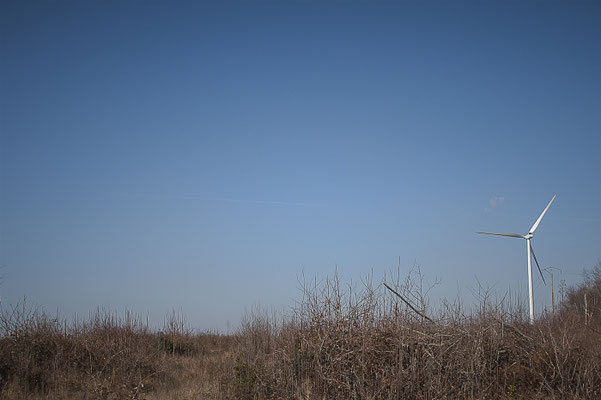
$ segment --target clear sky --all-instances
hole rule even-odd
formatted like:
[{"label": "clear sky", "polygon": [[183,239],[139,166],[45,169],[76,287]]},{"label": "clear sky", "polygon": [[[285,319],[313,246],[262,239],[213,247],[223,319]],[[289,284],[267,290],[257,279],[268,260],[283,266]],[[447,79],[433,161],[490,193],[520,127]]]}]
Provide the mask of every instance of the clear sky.
[{"label": "clear sky", "polygon": [[[403,273],[419,263],[427,280],[441,279],[434,296],[454,297],[458,290],[468,299],[478,280],[502,292],[510,288],[527,293],[526,248],[524,240],[476,235],[477,230],[526,233],[553,195],[558,195],[532,242],[542,265],[563,268],[555,278],[577,283],[582,269],[595,266],[601,257],[601,1],[358,2],[32,1],[1,2],[0,105],[0,262],[3,278],[0,290],[3,305],[23,299],[68,316],[85,315],[99,305],[143,313],[160,322],[167,311],[180,308],[196,328],[214,330],[236,325],[246,308],[255,305],[283,308],[299,297],[297,276],[321,278],[337,269],[344,280],[356,280],[373,270],[377,278],[395,266],[400,255]],[[535,276],[537,308],[549,303],[549,289]]]}]

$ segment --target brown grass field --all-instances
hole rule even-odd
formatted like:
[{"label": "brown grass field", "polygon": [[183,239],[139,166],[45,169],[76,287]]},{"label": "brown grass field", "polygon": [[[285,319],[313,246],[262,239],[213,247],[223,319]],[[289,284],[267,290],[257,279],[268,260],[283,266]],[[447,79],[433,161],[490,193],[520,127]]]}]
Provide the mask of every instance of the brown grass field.
[{"label": "brown grass field", "polygon": [[565,290],[555,313],[542,314],[533,325],[527,323],[524,303],[506,297],[496,302],[489,291],[482,289],[476,293],[479,305],[468,309],[459,302],[443,302],[437,309],[431,308],[418,271],[403,279],[394,280],[388,284],[430,321],[409,308],[407,304],[380,284],[375,285],[369,278],[358,286],[345,286],[335,277],[320,284],[303,284],[302,297],[291,312],[284,316],[258,310],[247,314],[234,335],[193,333],[176,313],[170,317],[161,331],[152,330],[139,317],[127,313],[122,317],[100,310],[85,321],[66,321],[22,304],[2,309],[0,316],[0,399],[428,399],[601,399],[601,262],[579,286]]}]

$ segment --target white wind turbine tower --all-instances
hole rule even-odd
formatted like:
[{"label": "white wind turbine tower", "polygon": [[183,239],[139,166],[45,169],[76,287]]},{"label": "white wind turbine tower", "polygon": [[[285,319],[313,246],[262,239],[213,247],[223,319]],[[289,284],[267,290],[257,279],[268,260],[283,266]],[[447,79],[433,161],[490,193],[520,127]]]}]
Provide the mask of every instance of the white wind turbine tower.
[{"label": "white wind turbine tower", "polygon": [[530,322],[533,323],[534,321],[533,287],[532,268],[532,256],[534,258],[543,282],[545,282],[539,265],[530,242],[543,217],[548,210],[556,196],[555,194],[529,231],[526,235],[512,234],[485,232],[477,232],[475,233],[482,234],[503,236],[526,239],[527,245],[527,260],[528,268],[529,290],[529,300]]}]

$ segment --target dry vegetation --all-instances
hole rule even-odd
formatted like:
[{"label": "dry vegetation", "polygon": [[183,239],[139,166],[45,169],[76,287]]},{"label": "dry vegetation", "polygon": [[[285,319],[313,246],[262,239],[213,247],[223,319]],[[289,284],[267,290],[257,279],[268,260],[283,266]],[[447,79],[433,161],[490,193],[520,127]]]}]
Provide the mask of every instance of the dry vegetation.
[{"label": "dry vegetation", "polygon": [[460,302],[445,302],[434,311],[429,305],[419,272],[387,283],[420,313],[429,315],[431,321],[419,315],[397,296],[369,279],[358,286],[343,286],[336,278],[317,284],[303,284],[301,299],[289,316],[279,316],[259,311],[248,314],[235,335],[197,334],[188,329],[180,316],[173,314],[160,332],[149,330],[147,323],[130,314],[118,319],[114,314],[100,310],[84,322],[68,322],[22,305],[2,309],[0,317],[0,398],[13,399],[264,399],[507,399],[514,398],[601,399],[601,264],[591,271],[580,286],[567,290],[556,315],[542,315],[533,326],[528,324],[522,302],[505,298],[497,302],[485,289],[478,290],[479,307],[468,312]]}]

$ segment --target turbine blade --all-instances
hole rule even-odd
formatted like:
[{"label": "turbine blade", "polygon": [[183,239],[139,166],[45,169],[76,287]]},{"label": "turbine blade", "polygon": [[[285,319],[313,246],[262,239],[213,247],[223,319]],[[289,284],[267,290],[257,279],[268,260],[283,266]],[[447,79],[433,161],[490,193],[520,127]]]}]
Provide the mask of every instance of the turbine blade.
[{"label": "turbine blade", "polygon": [[546,282],[542,273],[542,271],[539,264],[533,249],[532,245],[530,243],[530,247],[531,253],[534,259],[544,284],[546,285]]},{"label": "turbine blade", "polygon": [[551,204],[554,200],[556,196],[555,194],[541,214],[532,227],[529,232],[529,234],[533,234],[537,228],[541,221],[543,217],[549,208]]},{"label": "turbine blade", "polygon": [[511,237],[520,238],[526,238],[522,235],[510,233],[508,234],[502,233],[483,232],[482,232],[476,232],[477,234],[481,234],[494,235]]}]

